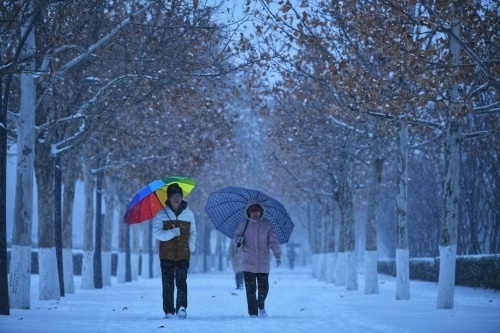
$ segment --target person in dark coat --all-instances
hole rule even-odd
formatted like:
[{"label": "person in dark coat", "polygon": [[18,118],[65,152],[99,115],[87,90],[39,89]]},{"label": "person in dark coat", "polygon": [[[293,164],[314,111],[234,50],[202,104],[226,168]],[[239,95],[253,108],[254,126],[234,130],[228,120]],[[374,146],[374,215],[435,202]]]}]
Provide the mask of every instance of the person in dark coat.
[{"label": "person in dark coat", "polygon": [[243,220],[234,234],[233,241],[236,245],[242,247],[242,269],[244,278],[249,316],[253,318],[259,317],[266,317],[265,301],[267,297],[269,289],[269,285],[268,278],[270,270],[270,251],[272,251],[278,267],[281,265],[281,249],[274,232],[270,221],[265,218],[265,211],[263,206],[257,198],[251,198],[246,207],[246,213],[247,217]]},{"label": "person in dark coat", "polygon": [[295,259],[297,254],[294,246],[290,246],[288,250],[287,256],[288,254],[289,268],[291,270],[295,269],[294,268]]},{"label": "person in dark coat", "polygon": [[[179,318],[184,319],[187,315],[187,275],[190,259],[190,254],[195,251],[196,231],[196,227],[194,215],[188,207],[187,202],[183,200],[183,193],[181,188],[176,182],[167,187],[167,196],[166,207],[157,214],[153,219],[153,234],[155,238],[159,240],[159,254],[162,279],[163,310],[167,319],[177,314]],[[174,284],[177,289],[177,294],[174,307]]]}]

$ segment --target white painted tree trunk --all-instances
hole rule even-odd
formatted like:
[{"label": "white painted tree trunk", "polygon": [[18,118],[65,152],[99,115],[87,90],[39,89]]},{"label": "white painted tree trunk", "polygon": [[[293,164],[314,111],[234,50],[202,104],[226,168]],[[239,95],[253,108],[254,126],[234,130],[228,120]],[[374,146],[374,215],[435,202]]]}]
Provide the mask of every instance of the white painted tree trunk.
[{"label": "white painted tree trunk", "polygon": [[325,254],[326,258],[326,283],[334,283],[335,281],[335,262],[336,256],[334,252],[330,252]]},{"label": "white painted tree trunk", "polygon": [[125,263],[126,259],[126,253],[119,250],[118,254],[117,271],[117,283],[125,283],[126,273],[126,267]]},{"label": "white painted tree trunk", "polygon": [[130,226],[131,230],[131,273],[133,281],[138,280],[139,276],[139,269],[140,247],[140,240],[141,224],[135,224]]},{"label": "white painted tree trunk", "polygon": [[148,279],[149,277],[149,254],[143,251],[141,255],[141,273],[140,275],[142,279]]},{"label": "white painted tree trunk", "polygon": [[9,285],[9,300],[11,308],[22,309],[30,309],[30,288],[25,286],[27,280],[30,285],[31,269],[31,246],[23,246],[13,245],[11,251]]},{"label": "white painted tree trunk", "polygon": [[347,272],[346,289],[349,290],[358,290],[357,266],[357,264],[356,251],[346,251],[346,268]]},{"label": "white painted tree trunk", "polygon": [[[39,300],[60,300],[60,290],[57,266],[56,249],[54,248],[39,248],[38,250],[39,274]],[[41,277],[45,277],[42,279]]]},{"label": "white painted tree trunk", "polygon": [[313,278],[318,278],[319,274],[319,260],[320,262],[319,254],[312,254],[311,257],[311,273]]},{"label": "white painted tree trunk", "polygon": [[396,249],[396,300],[410,300],[409,273],[409,253],[408,249]]},{"label": "white painted tree trunk", "polygon": [[399,133],[399,146],[397,170],[398,174],[397,184],[396,207],[397,228],[396,239],[396,300],[410,300],[409,275],[409,261],[408,238],[407,211],[407,179],[408,181],[407,170],[408,140],[408,131],[406,123],[401,122]]},{"label": "white painted tree trunk", "polygon": [[83,251],[82,256],[82,261],[81,284],[81,288],[85,290],[91,290],[95,289],[93,275],[94,277],[93,260],[93,251]]},{"label": "white painted tree trunk", "polygon": [[438,285],[437,308],[440,309],[453,309],[454,305],[454,295],[455,279],[456,257],[456,246],[451,246],[443,247],[439,246],[440,256],[440,261],[439,278]]},{"label": "white painted tree trunk", "polygon": [[64,287],[65,293],[70,294],[71,294],[75,293],[74,276],[73,272],[74,268],[73,261],[73,254],[71,249],[65,248],[63,250],[63,255]]},{"label": "white painted tree trunk", "polygon": [[131,253],[131,271],[132,281],[135,281],[139,279],[139,261],[140,255],[137,253]]},{"label": "white painted tree trunk", "polygon": [[153,274],[154,278],[162,277],[161,276],[161,270],[159,258],[158,249],[158,241],[154,241],[156,242],[153,245],[153,250],[154,248],[153,255]]},{"label": "white painted tree trunk", "polygon": [[377,261],[377,251],[370,251],[366,250],[365,253],[365,295],[378,294],[379,292],[378,284]]},{"label": "white painted tree trunk", "polygon": [[[17,157],[16,186],[13,228],[11,258],[9,272],[9,301],[11,309],[30,309],[30,285],[32,232],[33,214],[34,165],[35,147],[35,134],[36,94],[35,81],[32,74],[35,70],[34,60],[26,65],[26,71],[21,74],[21,101],[19,115],[17,123]],[[24,56],[29,56],[35,53],[36,49],[34,31],[33,29],[28,36],[23,51]],[[21,30],[22,37],[27,31],[27,27],[31,22],[27,21]]]},{"label": "white painted tree trunk", "polygon": [[103,286],[111,286],[112,265],[112,253],[110,252],[103,252],[101,253],[102,259],[102,276]]},{"label": "white painted tree trunk", "polygon": [[318,272],[318,280],[321,281],[326,281],[326,272],[327,268],[326,253],[323,252],[318,254],[319,259]]},{"label": "white painted tree trunk", "polygon": [[344,252],[338,252],[337,257],[336,267],[335,274],[335,286],[346,286],[346,266],[347,268],[346,260],[346,253]]},{"label": "white painted tree trunk", "polygon": [[149,262],[150,258],[149,254],[149,250],[151,239],[150,235],[149,228],[151,221],[146,221],[148,222],[141,223],[142,248],[141,257],[141,277],[144,278],[149,278]]}]

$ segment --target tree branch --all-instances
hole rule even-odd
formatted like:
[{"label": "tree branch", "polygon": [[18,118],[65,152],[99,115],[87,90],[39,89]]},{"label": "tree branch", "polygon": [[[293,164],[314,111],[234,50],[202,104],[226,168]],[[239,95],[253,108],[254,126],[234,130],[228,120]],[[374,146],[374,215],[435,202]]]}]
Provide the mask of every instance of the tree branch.
[{"label": "tree branch", "polygon": [[[435,122],[422,119],[407,119],[407,123],[414,125],[421,125],[433,127],[437,129],[442,130],[444,129],[444,126]],[[402,121],[408,116],[404,114],[403,114],[396,117],[388,114],[369,111],[368,110],[367,114],[384,119],[387,119],[397,121]]]},{"label": "tree branch", "polygon": [[329,115],[328,118],[329,119],[335,124],[340,126],[348,130],[360,135],[366,136],[366,132],[364,131],[362,131],[353,127],[352,126],[338,120],[331,115]]}]

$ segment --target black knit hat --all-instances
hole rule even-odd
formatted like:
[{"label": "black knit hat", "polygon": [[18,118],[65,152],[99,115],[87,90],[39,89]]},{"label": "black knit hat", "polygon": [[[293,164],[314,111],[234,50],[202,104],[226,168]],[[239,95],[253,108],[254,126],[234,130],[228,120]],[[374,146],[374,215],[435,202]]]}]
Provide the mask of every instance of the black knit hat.
[{"label": "black knit hat", "polygon": [[182,189],[177,183],[173,183],[167,187],[167,201],[172,195],[176,194],[180,194],[183,198],[183,193]]}]

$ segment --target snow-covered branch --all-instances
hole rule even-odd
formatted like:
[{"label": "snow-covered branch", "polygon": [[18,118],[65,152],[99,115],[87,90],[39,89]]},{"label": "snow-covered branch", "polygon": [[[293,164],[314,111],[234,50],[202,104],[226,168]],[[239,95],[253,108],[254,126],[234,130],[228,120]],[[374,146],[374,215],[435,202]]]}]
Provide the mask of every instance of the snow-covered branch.
[{"label": "snow-covered branch", "polygon": [[37,127],[37,133],[42,132],[56,125],[69,122],[75,120],[81,120],[89,117],[85,114],[90,107],[99,101],[99,97],[109,88],[117,82],[121,80],[128,79],[134,79],[139,77],[139,75],[126,74],[115,78],[99,89],[95,95],[91,98],[83,103],[76,111],[73,115],[55,120],[55,121],[47,123]]},{"label": "snow-covered branch", "polygon": [[483,137],[491,134],[491,132],[489,131],[479,131],[471,133],[470,133],[463,135],[463,137],[465,140],[479,137]]},{"label": "snow-covered branch", "polygon": [[71,148],[72,147],[71,143],[81,136],[85,131],[86,125],[85,127],[85,123],[83,123],[80,127],[79,125],[78,131],[71,136],[55,144],[51,144],[51,156],[55,156]]},{"label": "snow-covered branch", "polygon": [[496,91],[500,91],[500,85],[498,79],[494,73],[486,66],[480,58],[474,51],[471,47],[464,43],[462,39],[454,33],[453,28],[446,26],[429,4],[424,1],[421,1],[422,4],[428,12],[428,13],[436,18],[440,25],[441,31],[449,35],[452,40],[470,56],[474,63],[479,69],[488,79],[495,87]]},{"label": "snow-covered branch", "polygon": [[[417,125],[421,125],[433,127],[443,131],[444,127],[444,126],[436,122],[423,119],[407,119],[408,123],[408,124]],[[377,117],[390,120],[401,121],[403,120],[408,116],[404,114],[397,116],[389,115],[389,114],[373,112],[369,111],[368,114]]]},{"label": "snow-covered branch", "polygon": [[121,22],[116,28],[111,31],[90,47],[65,65],[59,70],[57,74],[58,76],[62,75],[85,59],[86,57],[100,47],[133,21],[134,18],[140,15],[146,11],[153,6],[154,2],[152,1],[141,9],[133,13],[126,19]]},{"label": "snow-covered branch", "polygon": [[500,112],[500,102],[498,102],[488,105],[479,107],[475,107],[473,111],[474,114],[481,114],[492,113],[496,113]]},{"label": "snow-covered branch", "polygon": [[[118,162],[111,164],[106,164],[106,165],[96,169],[92,169],[90,173],[95,174],[99,172],[110,170],[119,170],[124,168],[133,164],[130,159],[126,159],[122,162]],[[149,155],[151,156],[147,156],[141,157],[139,161],[143,162],[153,160],[163,160],[168,159],[172,156],[168,155]]]},{"label": "snow-covered branch", "polygon": [[362,131],[353,127],[353,126],[347,124],[341,121],[340,121],[331,115],[328,116],[328,117],[333,123],[342,127],[350,131],[352,131],[356,133],[356,134],[365,135],[366,135],[365,131]]},{"label": "snow-covered branch", "polygon": [[[77,56],[67,63],[59,70],[56,73],[50,81],[47,86],[49,87],[53,85],[54,80],[56,80],[62,76],[72,68],[77,65],[84,60],[91,54],[118,33],[126,26],[132,23],[134,18],[140,15],[149,9],[153,6],[154,2],[150,2],[152,3],[147,4],[141,9],[129,15],[129,17],[121,22],[118,26],[92,45]],[[42,71],[47,66],[52,55],[45,58],[42,64]],[[55,50],[55,53],[61,52],[63,50],[67,48],[72,48],[75,46],[63,46]],[[43,99],[39,99],[40,101]]]},{"label": "snow-covered branch", "polygon": [[[70,122],[76,120],[87,120],[90,116],[85,114],[88,109],[93,105],[99,101],[99,97],[109,88],[117,82],[121,80],[128,79],[135,79],[139,77],[139,75],[128,74],[117,77],[109,82],[98,90],[96,94],[90,99],[84,102],[77,110],[73,115],[55,120],[55,121],[37,127],[37,134],[47,130],[51,127]],[[73,135],[57,143],[51,145],[51,154],[55,155],[69,148],[69,143],[73,141],[84,133],[85,127],[85,123],[79,127],[77,132]],[[150,77],[146,78],[154,79]]]},{"label": "snow-covered branch", "polygon": [[442,132],[436,136],[432,138],[419,143],[418,144],[410,145],[408,148],[412,150],[418,149],[431,143],[435,141],[442,136],[443,132]]},{"label": "snow-covered branch", "polygon": [[42,63],[39,68],[37,72],[41,73],[45,72],[48,68],[53,57],[57,54],[69,49],[74,49],[72,48],[78,49],[82,49],[78,46],[74,45],[65,45],[55,49],[52,53],[47,53],[44,57]]}]

